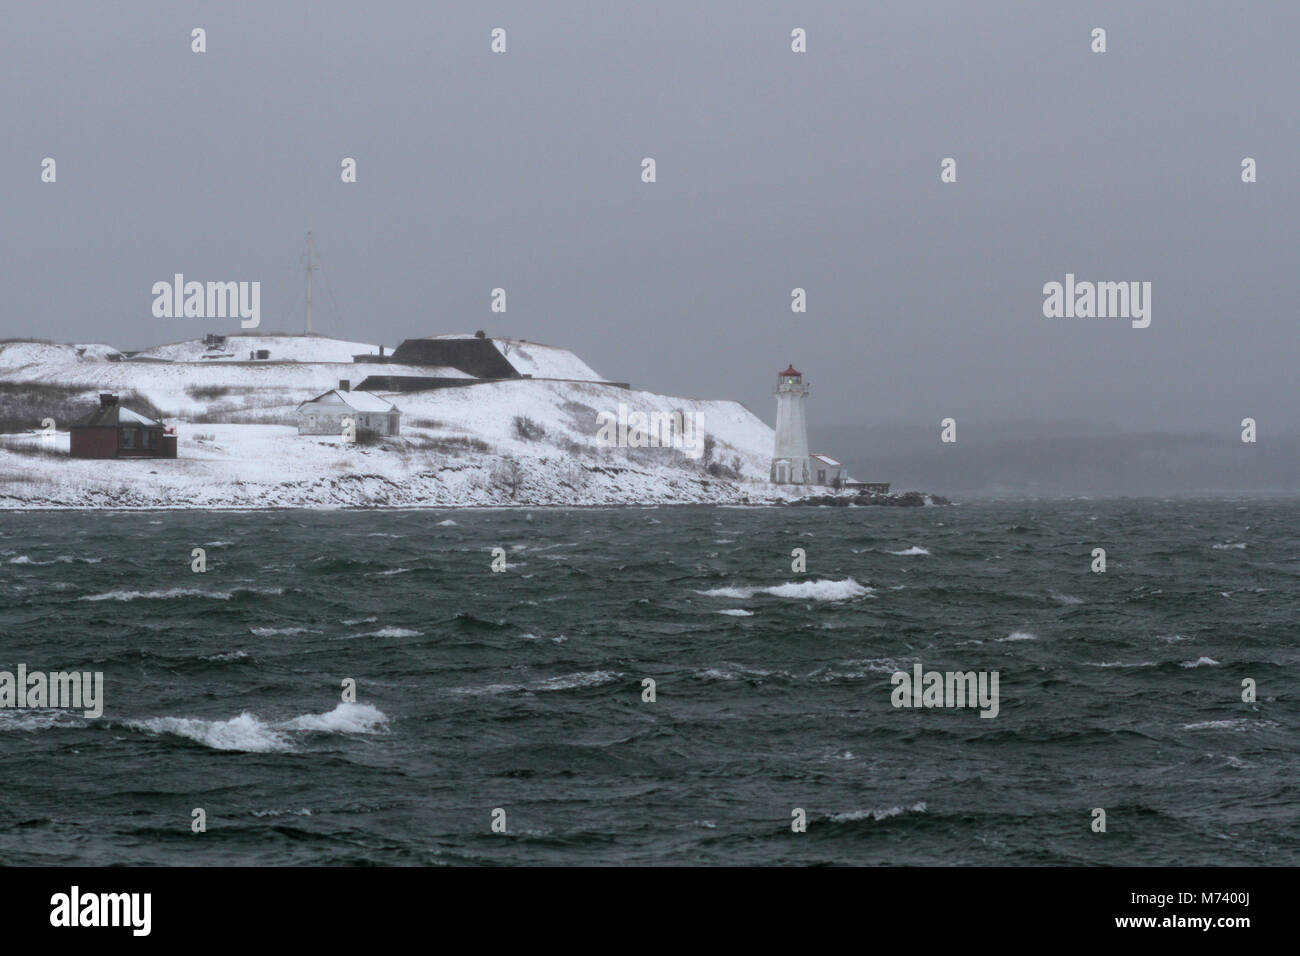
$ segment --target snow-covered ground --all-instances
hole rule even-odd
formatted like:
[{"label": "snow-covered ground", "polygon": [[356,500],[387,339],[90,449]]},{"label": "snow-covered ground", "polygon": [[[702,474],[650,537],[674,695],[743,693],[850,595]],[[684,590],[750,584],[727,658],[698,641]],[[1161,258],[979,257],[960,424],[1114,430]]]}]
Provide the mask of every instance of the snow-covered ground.
[{"label": "snow-covered ground", "polygon": [[[108,356],[122,354],[107,346],[71,346],[25,342],[0,344],[0,383],[24,383],[59,386],[76,391],[76,397],[92,403],[101,391],[135,391],[163,412],[182,417],[204,416],[219,420],[223,414],[299,403],[349,380],[353,387],[372,374],[471,378],[457,369],[352,362],[351,354],[377,354],[378,346],[305,336],[232,336],[243,359],[188,359],[205,351],[201,341],[164,346],[139,353],[132,361],[110,360]],[[249,348],[270,348],[271,360],[248,362]],[[173,360],[159,357],[166,354],[184,356]],[[277,354],[299,357],[276,359]],[[141,360],[148,353],[153,360]]]},{"label": "snow-covered ground", "polygon": [[[796,496],[766,483],[716,479],[697,468],[629,459],[616,449],[606,456],[575,454],[541,446],[528,456],[506,456],[467,450],[451,441],[445,449],[421,436],[408,434],[378,446],[347,444],[336,438],[298,436],[294,427],[269,425],[180,425],[178,460],[126,459],[107,462],[0,451],[0,509],[127,507],[184,508],[535,506],[719,503],[767,504]],[[67,434],[60,434],[49,447],[66,450]],[[27,441],[35,445],[45,440],[34,436]]]},{"label": "snow-covered ground", "polygon": [[135,353],[134,359],[153,359],[177,362],[203,361],[212,362],[248,360],[250,351],[267,350],[269,361],[351,363],[354,355],[379,355],[379,345],[340,340],[318,335],[258,334],[230,334],[221,347],[210,348],[200,339],[152,347]]},{"label": "snow-covered ground", "polygon": [[[223,360],[193,360],[194,342],[148,350],[157,361],[120,361],[112,348],[9,343],[0,348],[0,382],[66,386],[91,399],[100,390],[134,391],[157,406],[178,433],[178,459],[104,460],[68,459],[67,421],[49,438],[30,433],[0,437],[0,508],[87,507],[235,507],[570,505],[685,503],[771,503],[799,496],[767,482],[773,430],[737,402],[679,399],[593,381],[561,382],[542,378],[599,377],[569,351],[511,342],[507,357],[513,362],[531,361],[539,377],[420,392],[382,393],[402,410],[401,436],[372,443],[347,444],[336,438],[297,435],[294,407],[349,378],[355,386],[369,374],[429,375],[429,368],[342,362],[336,353],[363,354],[375,347],[295,336],[231,336],[243,349],[270,348],[271,362],[230,364]],[[615,418],[622,412],[680,414],[695,426],[694,444],[683,447],[608,448],[601,443],[601,414]],[[289,350],[325,359],[275,362],[276,349]]]}]

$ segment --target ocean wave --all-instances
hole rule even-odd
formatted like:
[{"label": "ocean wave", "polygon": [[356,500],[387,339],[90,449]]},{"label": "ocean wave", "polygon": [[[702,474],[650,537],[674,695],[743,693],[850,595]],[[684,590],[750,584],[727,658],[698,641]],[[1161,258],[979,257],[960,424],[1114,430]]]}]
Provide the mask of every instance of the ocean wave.
[{"label": "ocean wave", "polygon": [[723,597],[735,599],[748,599],[759,593],[782,598],[840,601],[873,593],[874,589],[860,584],[850,577],[840,581],[821,579],[814,581],[792,582],[770,587],[728,587],[695,592],[708,597]]},{"label": "ocean wave", "polygon": [[1006,637],[995,639],[995,642],[1014,642],[1038,640],[1038,636],[1030,632],[1020,631],[1014,631]]},{"label": "ocean wave", "polygon": [[1273,727],[1277,726],[1276,722],[1251,718],[1235,718],[1196,722],[1183,725],[1182,729],[1187,731],[1210,730],[1223,730],[1242,731],[1266,727]]},{"label": "ocean wave", "polygon": [[744,617],[753,616],[753,612],[742,609],[726,609],[716,612],[723,615],[739,617]]},{"label": "ocean wave", "polygon": [[918,546],[911,546],[905,549],[897,551],[890,551],[886,553],[898,556],[906,556],[929,555],[930,553],[926,548]]},{"label": "ocean wave", "polygon": [[491,684],[478,687],[452,688],[449,693],[468,696],[489,696],[507,693],[528,692],[549,692],[576,689],[606,684],[620,679],[623,675],[610,671],[598,670],[587,672],[577,672],[520,684]]},{"label": "ocean wave", "polygon": [[542,680],[530,685],[530,689],[542,691],[549,691],[573,689],[606,684],[617,680],[620,675],[610,671],[597,670],[590,672],[580,672]]},{"label": "ocean wave", "polygon": [[375,637],[388,638],[417,637],[422,636],[422,632],[414,630],[391,626],[381,628],[373,632],[368,632],[351,636],[355,637]]},{"label": "ocean wave", "polygon": [[1243,542],[1227,542],[1223,543],[1217,543],[1212,545],[1213,550],[1243,550],[1247,548],[1247,544]]},{"label": "ocean wave", "polygon": [[281,752],[293,749],[290,742],[252,714],[245,712],[226,721],[208,720],[193,718],[164,717],[126,722],[128,727],[160,735],[168,734],[186,738],[214,749],[250,752]]},{"label": "ocean wave", "polygon": [[736,665],[732,665],[735,669],[711,668],[694,672],[693,676],[703,680],[729,682],[759,680],[776,677],[788,679],[794,679],[794,675],[784,671],[773,671]]},{"label": "ocean wave", "polygon": [[209,591],[193,588],[172,588],[158,591],[116,590],[93,595],[82,596],[77,600],[86,601],[107,601],[111,600],[125,602],[139,600],[163,600],[192,597],[219,600],[230,600],[237,594],[250,594],[279,595],[284,593],[284,588],[236,588],[231,591]]},{"label": "ocean wave", "polygon": [[267,723],[248,711],[226,721],[195,718],[163,717],[127,721],[126,726],[153,734],[180,736],[216,750],[265,753],[270,752],[287,752],[294,749],[291,739],[286,734],[290,732],[375,733],[388,718],[376,708],[368,704],[340,703],[333,711],[322,714],[306,714],[277,724]]},{"label": "ocean wave", "polygon": [[1206,656],[1202,656],[1194,661],[1183,661],[1180,666],[1184,668],[1194,668],[1204,666],[1220,666],[1220,662]]},{"label": "ocean wave", "polygon": [[877,809],[857,810],[828,815],[827,819],[831,822],[846,823],[869,819],[877,822],[907,813],[925,813],[927,809],[926,802],[918,802],[909,807],[896,806],[881,810]]},{"label": "ocean wave", "polygon": [[254,627],[249,630],[253,635],[261,637],[283,635],[291,635],[307,633],[309,629],[302,627],[286,627],[282,628],[264,627]]},{"label": "ocean wave", "polygon": [[25,554],[21,554],[9,559],[8,564],[43,566],[57,564],[70,564],[77,562],[93,564],[103,562],[103,557],[89,558],[66,555],[61,555],[49,560],[37,560]]},{"label": "ocean wave", "polygon": [[1137,668],[1158,666],[1153,662],[1143,662],[1128,664],[1116,661],[1117,662],[1084,662],[1084,666],[1089,666],[1101,668]]},{"label": "ocean wave", "polygon": [[81,718],[80,713],[61,709],[45,710],[16,710],[2,709],[0,713],[0,732],[13,731],[34,731],[50,729],[81,728],[88,726],[87,721]]},{"label": "ocean wave", "polygon": [[376,733],[388,720],[387,716],[377,708],[368,704],[348,702],[341,702],[331,711],[326,713],[302,715],[282,724],[283,729],[291,730],[321,732],[356,733]]},{"label": "ocean wave", "polygon": [[112,600],[124,602],[138,600],[156,600],[195,597],[223,600],[230,600],[234,594],[228,591],[208,591],[192,588],[174,588],[166,590],[144,592],[136,590],[118,590],[80,597],[80,601],[105,601]]},{"label": "ocean wave", "polygon": [[910,665],[902,665],[892,659],[884,658],[868,658],[842,661],[841,666],[862,668],[869,672],[893,674],[902,671],[909,671]]}]

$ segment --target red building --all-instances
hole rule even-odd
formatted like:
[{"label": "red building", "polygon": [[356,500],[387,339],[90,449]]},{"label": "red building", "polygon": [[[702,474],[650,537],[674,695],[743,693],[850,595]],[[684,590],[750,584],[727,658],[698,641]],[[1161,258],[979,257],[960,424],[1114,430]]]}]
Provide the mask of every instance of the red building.
[{"label": "red building", "polygon": [[177,437],[168,433],[164,425],[119,405],[116,394],[100,394],[100,408],[77,424],[70,427],[70,457],[101,459],[114,458],[177,458]]}]

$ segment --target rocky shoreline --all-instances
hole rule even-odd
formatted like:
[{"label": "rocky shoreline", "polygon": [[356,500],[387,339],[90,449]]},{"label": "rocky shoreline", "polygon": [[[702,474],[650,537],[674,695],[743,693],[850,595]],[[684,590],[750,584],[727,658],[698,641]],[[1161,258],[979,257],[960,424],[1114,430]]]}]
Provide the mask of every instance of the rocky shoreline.
[{"label": "rocky shoreline", "polygon": [[855,495],[817,495],[785,501],[787,506],[824,506],[847,507],[878,506],[906,507],[941,506],[951,505],[951,501],[944,496],[924,494],[918,491],[910,491],[902,493],[890,494],[860,492]]}]

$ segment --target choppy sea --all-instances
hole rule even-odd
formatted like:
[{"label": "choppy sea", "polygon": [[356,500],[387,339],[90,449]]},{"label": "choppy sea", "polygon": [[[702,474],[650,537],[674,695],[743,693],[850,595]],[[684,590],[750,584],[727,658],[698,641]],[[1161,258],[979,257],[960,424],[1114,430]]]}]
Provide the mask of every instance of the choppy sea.
[{"label": "choppy sea", "polygon": [[[1300,502],[1292,500],[973,501],[946,508],[682,508],[541,510],[14,513],[0,515],[0,670],[103,672],[103,714],[0,707],[0,860],[8,864],[1026,864],[1300,864],[1300,705]],[[999,673],[998,716],[970,708],[895,708],[892,674],[924,670]],[[1094,574],[1094,548],[1106,550],[1106,571]],[[794,548],[806,551],[806,571],[792,570]],[[205,550],[206,572],[192,571],[196,547]],[[344,681],[355,681],[356,702],[342,701]]]}]

